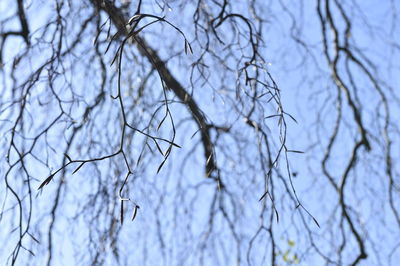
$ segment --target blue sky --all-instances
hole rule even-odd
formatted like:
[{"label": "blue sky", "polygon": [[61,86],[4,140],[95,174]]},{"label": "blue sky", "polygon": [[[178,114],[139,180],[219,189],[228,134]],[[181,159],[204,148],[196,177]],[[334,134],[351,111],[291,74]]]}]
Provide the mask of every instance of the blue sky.
[{"label": "blue sky", "polygon": [[[267,148],[256,141],[259,137],[237,112],[238,108],[248,111],[250,102],[246,95],[252,90],[241,82],[235,82],[238,71],[224,72],[224,66],[210,54],[204,57],[208,82],[200,81],[190,86],[191,64],[200,58],[202,49],[195,39],[192,14],[194,6],[171,1],[163,12],[154,1],[144,7],[144,11],[162,16],[181,28],[193,45],[193,55],[183,55],[184,40],[166,24],[158,23],[144,30],[144,37],[163,59],[169,58],[168,66],[177,79],[189,90],[210,121],[221,126],[232,124],[233,136],[213,133],[217,143],[216,153],[227,190],[223,193],[216,191],[215,182],[204,178],[204,156],[199,143],[200,137],[188,111],[171,92],[168,96],[177,131],[177,142],[182,148],[174,148],[168,161],[159,174],[155,173],[163,158],[151,142],[141,164],[137,164],[144,138],[131,132],[126,135],[126,148],[134,172],[124,193],[130,200],[124,210],[126,221],[120,226],[120,206],[118,191],[126,172],[122,156],[86,165],[73,176],[75,165],[56,177],[34,200],[32,228],[41,245],[28,238],[25,243],[38,255],[33,258],[21,250],[21,261],[43,265],[47,259],[47,235],[57,188],[60,180],[64,181],[53,234],[54,248],[54,265],[88,265],[88,252],[97,248],[106,255],[104,265],[114,265],[116,261],[112,256],[112,241],[106,240],[94,227],[104,231],[120,230],[117,239],[122,265],[231,265],[237,263],[238,253],[244,266],[248,259],[255,265],[268,265],[272,242],[266,230],[256,234],[260,227],[272,226],[277,247],[277,263],[285,265],[283,254],[290,249],[289,255],[298,257],[301,265],[321,265],[324,260],[319,252],[345,264],[353,258],[358,247],[344,222],[346,243],[342,259],[336,253],[343,239],[340,228],[341,214],[336,193],[323,174],[321,163],[337,115],[337,89],[322,51],[321,28],[313,2],[271,1],[264,5],[260,2],[258,11],[266,21],[263,31],[264,42],[261,50],[266,68],[278,85],[284,110],[294,116],[297,124],[287,117],[287,145],[289,149],[304,151],[304,154],[289,153],[290,171],[297,173],[292,179],[301,203],[319,221],[320,229],[303,209],[295,209],[292,190],[286,191],[285,182],[290,182],[283,157],[273,177],[276,205],[280,218],[278,223],[269,215],[273,212],[270,201],[257,201],[266,189],[259,150]],[[82,44],[55,66],[58,72],[65,71],[65,75],[56,75],[53,80],[54,88],[64,101],[61,106],[70,112],[39,140],[33,151],[37,158],[27,157],[26,165],[32,175],[33,188],[62,165],[67,140],[77,126],[84,124],[68,154],[74,159],[100,156],[115,151],[121,131],[121,115],[117,102],[110,97],[117,92],[116,65],[109,66],[117,47],[116,42],[103,57],[107,71],[104,104],[90,115],[93,123],[85,124],[82,114],[87,106],[94,102],[101,85],[102,70],[93,43],[94,27],[84,32]],[[349,68],[356,82],[351,95],[357,99],[373,148],[371,152],[361,152],[346,188],[346,200],[366,245],[368,260],[360,265],[392,265],[400,255],[396,242],[399,229],[388,204],[388,180],[385,174],[385,142],[382,130],[384,111],[372,84],[356,65],[350,64]],[[399,136],[398,123],[399,119],[399,30],[394,17],[398,9],[396,1],[364,1],[360,3],[342,1],[353,21],[351,43],[354,52],[377,78],[388,99],[391,114],[389,132],[392,141],[393,175],[398,181]],[[142,58],[134,47],[127,47],[124,54],[122,88],[129,122],[163,138],[171,137],[171,123],[167,120],[159,131],[156,127],[164,113],[162,90],[158,76],[154,72],[148,79],[144,96],[136,98],[143,77],[150,72],[151,66]],[[51,71],[47,67],[30,94],[31,99],[21,132],[33,137],[60,113],[60,106],[49,89],[47,75]],[[13,82],[9,75],[14,55],[22,53],[25,46],[21,40],[12,37],[4,48],[4,72],[0,75],[1,91],[1,146],[9,146],[11,121],[17,116],[16,109],[6,107],[22,90],[12,90]],[[358,135],[351,109],[343,99],[340,131],[327,166],[336,181],[340,179]],[[261,119],[260,123],[271,138],[274,152],[279,148],[279,127],[276,119],[261,120],[276,112],[276,107],[262,98],[252,119]],[[15,244],[18,238],[12,231],[18,211],[9,209],[15,206],[15,200],[4,186],[0,186],[0,194],[5,207],[0,236]],[[20,79],[47,60],[52,52],[50,43],[43,42],[37,45],[22,59],[17,71]],[[66,38],[62,41],[64,49],[69,46],[82,22],[91,15],[91,9],[72,5],[72,14],[62,13],[69,19],[65,24]],[[53,15],[46,3],[32,2],[27,8],[32,30],[32,39],[39,37],[43,30],[34,31]],[[225,56],[225,63],[234,66],[236,53],[232,55],[215,39],[211,39],[211,48],[218,56]],[[16,188],[25,196],[24,173],[16,168],[9,176]],[[0,5],[0,17],[8,17],[15,7],[3,1]],[[233,36],[229,26],[222,26],[219,33],[227,43]],[[100,38],[99,52],[103,55],[106,45],[107,23]],[[0,253],[0,261],[4,261],[15,246],[8,243]],[[243,4],[236,4],[230,11],[252,16]],[[128,221],[135,203],[141,206],[134,222]],[[345,62],[341,60],[339,70],[350,84]],[[9,166],[2,162],[0,172],[3,177]],[[17,143],[21,148],[30,144],[17,137]],[[150,125],[151,113],[161,106]],[[399,191],[395,195],[395,207],[398,208]],[[293,36],[307,44],[307,51]],[[233,92],[239,88],[240,102]],[[4,27],[13,27],[17,23],[13,21]],[[210,3],[209,14],[216,13]],[[317,248],[311,246],[310,234]],[[336,8],[333,17],[340,19]],[[265,82],[271,82],[264,71]],[[248,248],[254,235],[254,246]],[[217,205],[225,207],[226,215]],[[46,40],[50,40],[52,34],[46,34]],[[18,157],[12,152],[11,161]],[[26,197],[23,206],[29,207]],[[246,25],[238,24],[243,31]]]}]

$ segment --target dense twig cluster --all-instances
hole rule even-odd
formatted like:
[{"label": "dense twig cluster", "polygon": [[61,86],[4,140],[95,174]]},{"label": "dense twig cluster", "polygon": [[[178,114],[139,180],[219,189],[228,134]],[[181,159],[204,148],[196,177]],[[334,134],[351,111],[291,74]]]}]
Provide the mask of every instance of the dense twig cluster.
[{"label": "dense twig cluster", "polygon": [[[0,12],[1,120],[0,124],[2,165],[0,171],[5,185],[1,187],[0,234],[10,239],[0,254],[10,265],[32,263],[32,255],[37,264],[57,265],[69,258],[90,265],[166,264],[181,265],[254,265],[290,263],[313,263],[322,259],[329,265],[357,264],[366,259],[381,264],[377,237],[367,233],[378,221],[365,222],[367,211],[356,209],[360,201],[379,202],[391,211],[380,216],[384,222],[395,221],[395,233],[400,229],[398,168],[394,165],[399,156],[394,148],[399,140],[394,116],[399,99],[391,81],[384,81],[381,68],[357,42],[359,22],[352,12],[366,18],[357,4],[336,0],[316,0],[313,7],[300,1],[293,6],[285,1],[165,1],[127,1],[105,0],[71,1],[60,0],[44,3],[8,0],[9,8]],[[307,103],[317,103],[300,124],[311,118],[307,138],[290,136],[289,123],[297,121],[288,111],[281,84],[287,89],[293,87],[298,74],[301,78],[298,101],[305,106],[302,96],[309,96]],[[390,257],[398,253],[398,243],[390,242]],[[270,72],[272,60],[278,60],[274,73]],[[306,22],[318,27],[307,32]],[[78,247],[63,248],[62,241]],[[372,175],[380,176],[379,181],[369,181]],[[124,222],[128,210],[132,223]],[[375,32],[372,26],[366,24],[365,29]],[[295,155],[304,152],[303,160]],[[322,200],[313,198],[320,192]],[[398,56],[399,48],[391,53]]]}]

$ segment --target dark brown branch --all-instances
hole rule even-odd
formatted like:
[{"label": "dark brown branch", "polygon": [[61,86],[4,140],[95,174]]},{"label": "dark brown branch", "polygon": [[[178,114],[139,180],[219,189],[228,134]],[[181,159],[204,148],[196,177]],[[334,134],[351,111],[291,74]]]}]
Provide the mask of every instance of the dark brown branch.
[{"label": "dark brown branch", "polygon": [[[217,168],[214,152],[214,146],[210,137],[210,128],[211,126],[207,121],[206,117],[192,97],[173,75],[164,62],[157,53],[144,39],[139,36],[135,36],[135,43],[140,53],[150,61],[153,63],[153,67],[158,70],[162,79],[168,88],[172,90],[179,99],[186,104],[198,126],[200,130],[206,164],[206,176],[210,176]],[[128,33],[125,27],[128,20],[124,18],[122,12],[109,1],[92,0],[93,3],[98,9],[106,12],[119,31],[120,31],[127,35]]]},{"label": "dark brown branch", "polygon": [[21,25],[21,34],[24,39],[24,40],[28,46],[30,45],[30,41],[29,36],[30,32],[26,16],[23,4],[23,0],[17,0],[18,6],[18,15]]}]

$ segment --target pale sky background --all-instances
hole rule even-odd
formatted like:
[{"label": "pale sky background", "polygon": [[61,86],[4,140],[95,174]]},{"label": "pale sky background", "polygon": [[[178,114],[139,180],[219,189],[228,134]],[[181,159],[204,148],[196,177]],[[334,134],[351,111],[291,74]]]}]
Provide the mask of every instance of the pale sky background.
[{"label": "pale sky background", "polygon": [[[299,14],[303,12],[303,20],[298,22],[302,39],[307,41],[316,61],[299,46],[295,46],[290,34],[291,19],[285,12],[269,14],[265,9],[265,17],[269,22],[265,41],[267,46],[264,57],[270,63],[268,69],[281,89],[283,105],[286,111],[296,118],[297,124],[288,119],[288,145],[289,149],[305,151],[305,155],[292,153],[289,157],[292,172],[299,173],[293,180],[300,200],[321,225],[321,230],[305,215],[318,241],[317,245],[323,250],[328,250],[330,240],[336,237],[328,232],[332,217],[327,216],[337,199],[326,181],[322,179],[319,159],[323,157],[323,149],[315,146],[319,136],[326,142],[334,120],[334,103],[328,95],[337,91],[330,80],[326,60],[320,55],[321,47],[320,25],[314,9],[314,2],[303,1],[305,6],[291,9]],[[139,258],[147,253],[147,265],[157,265],[161,253],[154,224],[157,219],[153,209],[160,193],[167,192],[161,212],[163,216],[162,229],[166,243],[171,245],[171,250],[179,245],[180,238],[175,238],[173,229],[188,226],[201,237],[205,221],[201,219],[209,213],[208,207],[213,195],[212,182],[204,179],[201,167],[204,162],[200,151],[182,170],[177,162],[184,159],[191,149],[190,145],[198,139],[189,137],[197,130],[192,125],[184,123],[178,132],[181,150],[174,150],[169,162],[159,175],[154,175],[160,160],[156,156],[153,169],[148,169],[144,175],[130,179],[138,188],[131,199],[142,207],[133,223],[128,221],[123,224],[121,242],[128,243],[124,255],[128,258],[127,265],[145,265]],[[378,64],[379,79],[393,88],[395,94],[398,98],[400,81],[399,30],[389,14],[393,10],[393,4],[400,5],[397,1],[358,1],[366,17],[353,17],[353,39],[371,61]],[[394,225],[392,231],[390,223],[394,223],[394,217],[387,211],[388,205],[378,200],[388,195],[366,190],[349,195],[347,201],[358,207],[363,217],[367,234],[382,246],[366,244],[369,260],[359,265],[377,265],[382,262],[386,265],[394,265],[400,257],[400,249],[392,249],[398,241],[399,229]],[[85,258],[77,257],[75,251],[85,250],[86,246],[75,247],[74,241],[87,237],[90,230],[85,229],[84,217],[78,217],[73,227],[70,220],[64,220],[55,227],[55,246],[63,247],[55,253],[54,265],[85,265]],[[288,247],[287,240],[294,241],[295,245],[291,250],[292,254],[305,254],[303,247],[309,245],[302,229],[298,212],[282,208],[279,223],[273,226],[280,238],[275,240],[283,247]],[[75,213],[76,203],[89,191],[93,183],[90,179],[95,167],[87,165],[76,175],[67,174],[69,190],[64,196],[64,206],[58,210],[67,216]],[[257,191],[249,192],[244,187],[246,197],[237,200],[245,207],[244,219],[239,221],[241,232],[253,232],[258,224],[257,210],[261,208],[258,198],[263,194],[263,186]],[[380,178],[374,180],[371,169],[380,170],[382,165],[370,166],[367,154],[356,170],[357,180],[352,181],[351,189],[355,189],[368,182],[368,188],[382,186]],[[10,212],[6,211],[1,222],[0,238],[4,244],[0,251],[0,265],[4,265],[16,239],[8,234],[12,229],[7,222],[17,218]],[[50,221],[48,217],[42,219],[34,214],[48,211],[48,204],[53,198],[57,181],[49,184],[40,196],[34,197],[38,211],[33,213],[33,224],[39,228]],[[178,200],[194,200],[194,223],[188,224],[184,221],[176,221],[175,227],[167,218],[174,219],[174,213],[182,210],[163,207]],[[371,106],[363,106],[366,110],[363,118],[368,125],[374,125],[377,96],[369,92],[370,85],[359,72],[355,77],[365,90],[360,92],[362,102],[369,101]],[[335,160],[329,164],[334,174],[336,169],[341,170],[348,157],[351,142],[346,134],[351,136],[352,132],[345,132],[334,152]],[[191,17],[191,13],[179,14],[174,7],[178,2],[170,2],[172,10],[164,12],[167,19],[182,26],[189,40],[194,39],[190,24],[180,24]],[[183,84],[188,84],[187,71],[178,64],[189,65],[198,52],[194,47],[194,55],[170,60],[178,66],[170,68]],[[195,96],[200,106],[214,115],[213,119],[222,121],[231,117],[218,117],[220,109],[210,110],[209,99],[213,97],[197,89]],[[9,69],[12,62],[10,58],[24,46],[20,40],[13,38],[4,48],[5,70]],[[46,21],[46,11],[41,1],[32,2],[32,10],[40,10],[40,15],[33,17],[33,12],[28,12],[32,30]],[[47,260],[44,252],[47,246],[31,243],[38,255],[34,259],[21,250],[21,261],[32,261],[33,265],[42,265]],[[200,241],[200,237],[180,251],[186,265],[196,265],[197,258],[192,255]],[[0,109],[11,98],[9,76],[1,74],[0,79],[2,97]],[[314,252],[305,258],[300,257],[301,265],[322,265],[322,259]],[[176,191],[177,181],[172,177],[180,170],[188,177],[181,182],[188,189],[181,194]],[[1,204],[6,197],[5,210],[16,204],[3,184],[0,188]],[[255,251],[257,259],[261,259],[269,245],[266,237],[259,240],[259,246]],[[399,158],[400,154],[398,132],[393,131],[393,158]],[[0,1],[0,16],[7,16],[15,9]],[[33,171],[41,181],[48,175],[47,170],[37,166]],[[400,121],[399,106],[391,105],[392,121]],[[165,254],[164,265],[175,265],[180,258]],[[187,116],[181,107],[171,107],[177,118]],[[145,35],[146,40],[157,45],[158,35]],[[176,34],[169,37],[177,39],[177,50],[183,47],[181,37]],[[77,80],[84,82],[87,77],[83,71],[75,74]],[[62,157],[50,162],[54,170],[60,166]],[[1,131],[1,146],[8,145],[8,137]],[[348,107],[344,107],[345,121],[352,122]],[[271,1],[270,10],[279,9],[279,1]],[[109,165],[101,162],[98,166],[101,172],[107,170]],[[399,165],[396,160],[394,168],[395,177],[399,177]],[[322,127],[316,127],[317,116],[325,121]],[[212,73],[211,81],[218,83],[219,73]],[[7,165],[1,162],[0,173],[3,178]],[[376,219],[380,210],[384,213],[385,220]],[[39,115],[31,119],[39,124],[43,118]],[[50,111],[47,122],[58,114]],[[373,31],[365,30],[366,20]],[[31,59],[31,67],[41,63]],[[56,143],[59,136],[48,136]],[[230,250],[216,250],[217,255]],[[151,187],[152,181],[157,182],[157,187]],[[5,112],[0,115],[1,119],[9,114]],[[32,187],[36,187],[41,183],[37,180]],[[110,260],[105,265],[113,265],[114,261]],[[369,157],[372,161],[376,153],[372,153]],[[129,221],[130,212],[126,211],[126,217]],[[277,261],[285,265],[281,257]],[[298,5],[289,1],[287,5]],[[107,66],[109,71],[116,68]],[[189,188],[199,186],[198,190]],[[152,247],[147,250],[141,246]],[[118,204],[117,195],[114,204]],[[299,223],[293,226],[293,220]],[[165,51],[159,50],[161,56]],[[220,107],[225,111],[228,107]],[[1,149],[1,157],[5,155]],[[38,86],[36,90],[44,89]],[[111,88],[107,92],[116,90]],[[222,230],[221,235],[227,232]]]}]

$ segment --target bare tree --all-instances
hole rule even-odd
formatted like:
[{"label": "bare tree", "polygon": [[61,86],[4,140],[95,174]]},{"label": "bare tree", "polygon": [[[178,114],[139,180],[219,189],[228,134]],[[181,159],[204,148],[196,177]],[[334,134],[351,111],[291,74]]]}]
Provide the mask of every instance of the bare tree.
[{"label": "bare tree", "polygon": [[295,1],[219,0],[175,1],[171,0],[123,1],[100,0],[70,1],[65,0],[47,1],[6,0],[0,3],[1,159],[0,173],[4,181],[1,187],[0,234],[4,244],[0,252],[0,261],[13,265],[275,265],[291,264],[312,265],[359,265],[362,261],[374,265],[394,265],[400,254],[398,236],[400,232],[399,135],[399,35],[396,0],[371,3],[337,0]]}]

